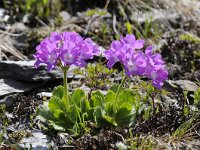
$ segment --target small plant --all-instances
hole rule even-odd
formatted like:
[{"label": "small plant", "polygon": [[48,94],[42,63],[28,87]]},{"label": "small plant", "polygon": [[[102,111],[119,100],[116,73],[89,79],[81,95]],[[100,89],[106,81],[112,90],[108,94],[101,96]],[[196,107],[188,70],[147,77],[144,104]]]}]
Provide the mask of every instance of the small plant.
[{"label": "small plant", "polygon": [[0,133],[0,148],[1,148],[4,142],[3,135],[5,134],[6,130],[1,128]]},{"label": "small plant", "polygon": [[5,8],[10,9],[11,9],[11,13],[13,10],[14,14],[15,12],[19,13],[19,14],[24,16],[25,15],[31,15],[33,17],[38,17],[45,20],[50,16],[57,16],[60,11],[61,7],[61,2],[58,0],[13,0],[12,2],[8,0],[3,0]]},{"label": "small plant", "polygon": [[196,44],[200,43],[200,38],[192,34],[188,33],[184,34],[182,34],[178,37],[182,40],[188,41],[194,43],[198,43]]},{"label": "small plant", "polygon": [[90,9],[84,14],[89,17],[96,15],[103,16],[107,14],[108,13],[104,10],[96,9]]},{"label": "small plant", "polygon": [[86,68],[81,70],[79,69],[77,69],[73,72],[76,74],[84,75],[85,77],[85,85],[91,88],[91,90],[104,89],[106,86],[111,84],[111,81],[109,77],[111,77],[112,74],[116,72],[116,70],[114,69],[109,69],[106,67],[101,63],[98,63],[94,65],[92,64],[88,64]]},{"label": "small plant", "polygon": [[5,111],[6,107],[5,104],[0,104],[0,116],[1,120],[4,114],[5,116]]},{"label": "small plant", "polygon": [[[42,63],[47,65],[47,70],[51,71],[55,66],[59,66],[62,70],[64,75],[63,82],[63,86],[59,86],[55,88],[49,101],[40,106],[37,111],[38,116],[41,120],[46,121],[57,130],[69,131],[73,134],[80,135],[90,131],[90,128],[87,126],[88,122],[92,122],[96,124],[97,127],[113,127],[126,126],[128,127],[134,123],[136,116],[141,110],[143,103],[141,100],[142,95],[138,92],[128,88],[124,88],[124,85],[127,79],[134,75],[144,76],[152,79],[152,85],[158,89],[162,88],[163,83],[167,78],[168,73],[165,69],[164,62],[162,59],[160,54],[154,54],[151,46],[147,47],[144,54],[141,50],[135,50],[143,48],[144,40],[136,40],[134,35],[130,34],[125,37],[121,37],[119,41],[112,42],[110,49],[103,52],[103,54],[108,61],[107,65],[109,69],[117,62],[119,61],[124,69],[125,75],[120,85],[115,84],[107,91],[105,95],[103,94],[96,88],[89,97],[83,90],[78,89],[69,94],[67,82],[67,70],[71,65],[75,65],[79,67],[85,67],[87,64],[86,60],[91,59],[96,55],[100,55],[100,50],[98,45],[88,38],[84,39],[81,36],[74,32],[67,32],[61,33],[53,32],[50,37],[43,40],[36,48],[36,54],[33,56],[36,58],[35,67],[38,67]],[[95,79],[94,73],[99,73],[99,71],[103,71],[103,73],[109,73],[109,70],[104,68],[100,65],[95,65],[99,68],[89,65],[87,71],[88,77]],[[95,86],[99,86],[96,83]]]},{"label": "small plant", "polygon": [[98,91],[92,94],[91,100],[93,103],[95,120],[98,127],[112,127],[123,126],[128,127],[134,123],[136,117],[136,113],[137,113],[139,108],[141,108],[140,106],[141,104],[139,100],[138,102],[138,93],[134,93],[134,92],[128,89],[122,89],[122,84],[118,86],[114,85],[110,90],[108,90],[106,95],[105,96],[99,92]]},{"label": "small plant", "polygon": [[144,25],[140,23],[136,20],[134,21],[135,27],[133,28],[131,24],[131,23],[128,22],[125,24],[127,32],[130,33],[134,32],[132,31],[133,29],[137,36],[138,37],[148,39],[150,39],[154,41],[155,41],[159,38],[162,31],[161,30],[160,28],[159,30],[159,26],[157,22],[155,21],[153,21],[153,16],[149,16],[151,17],[146,18],[144,24]]},{"label": "small plant", "polygon": [[64,86],[57,87],[53,92],[50,101],[46,103],[40,108],[38,109],[38,113],[41,119],[47,120],[55,129],[60,130],[71,130],[75,134],[80,134],[86,130],[85,125],[85,120],[91,119],[88,115],[87,111],[89,111],[89,105],[85,94],[83,90],[78,89],[71,94],[68,93],[67,78],[67,71],[70,65],[74,65],[82,67],[87,64],[85,60],[90,59],[99,54],[99,50],[97,45],[90,39],[83,39],[81,36],[74,32],[64,32],[63,34],[59,33],[53,32],[50,37],[42,41],[36,48],[37,52],[34,56],[37,60],[35,63],[35,67],[37,67],[42,63],[47,64],[47,70],[50,71],[56,66],[58,66],[63,70],[64,76],[63,82]]},{"label": "small plant", "polygon": [[194,104],[200,108],[200,86],[196,92],[195,90],[194,97]]}]

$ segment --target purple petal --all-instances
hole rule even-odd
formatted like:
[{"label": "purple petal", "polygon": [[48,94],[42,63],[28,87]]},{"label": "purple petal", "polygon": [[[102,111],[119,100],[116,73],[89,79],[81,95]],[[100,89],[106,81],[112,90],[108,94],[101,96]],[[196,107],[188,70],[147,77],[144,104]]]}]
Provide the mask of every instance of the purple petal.
[{"label": "purple petal", "polygon": [[140,49],[143,48],[144,42],[144,40],[136,40],[134,44],[134,48],[136,49]]},{"label": "purple petal", "polygon": [[52,32],[50,36],[50,41],[53,42],[57,42],[62,41],[62,34],[58,32]]},{"label": "purple petal", "polygon": [[109,59],[109,62],[108,60],[107,65],[109,69],[113,67],[113,66],[117,61],[114,59]]},{"label": "purple petal", "polygon": [[156,81],[152,81],[153,86],[160,90],[162,89],[163,83],[164,82]]},{"label": "purple petal", "polygon": [[128,44],[134,45],[132,44],[134,44],[136,40],[134,35],[132,34],[127,34],[125,38],[124,37],[124,41]]},{"label": "purple petal", "polygon": [[43,63],[41,61],[37,60],[36,61],[34,64],[34,67],[37,68],[39,67],[40,63]]},{"label": "purple petal", "polygon": [[111,49],[116,50],[118,50],[122,47],[120,42],[118,41],[113,41],[111,44]]},{"label": "purple petal", "polygon": [[152,55],[153,47],[154,46],[148,46],[145,51],[145,54],[148,55]]}]

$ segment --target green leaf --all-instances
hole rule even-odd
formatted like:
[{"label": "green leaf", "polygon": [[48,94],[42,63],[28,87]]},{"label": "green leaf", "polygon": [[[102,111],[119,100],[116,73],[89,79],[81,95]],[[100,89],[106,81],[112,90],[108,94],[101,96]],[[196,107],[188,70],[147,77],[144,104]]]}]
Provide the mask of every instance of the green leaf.
[{"label": "green leaf", "polygon": [[113,91],[109,90],[108,89],[105,99],[105,103],[110,102],[111,102],[115,103],[116,95]]},{"label": "green leaf", "polygon": [[85,99],[85,92],[81,89],[77,89],[73,92],[70,102],[71,100],[72,105],[74,102],[78,107],[82,107],[80,106],[81,104],[81,100]]},{"label": "green leaf", "polygon": [[98,127],[105,127],[110,126],[110,124],[107,120],[103,118],[103,116],[105,112],[103,112],[101,107],[99,106],[97,107],[96,108],[94,112],[94,115],[97,126]]},{"label": "green leaf", "polygon": [[103,105],[103,101],[101,97],[96,95],[91,97],[91,101],[90,102],[92,107],[95,108],[98,106],[102,106]]},{"label": "green leaf", "polygon": [[109,123],[114,126],[117,126],[117,124],[114,118],[107,115],[103,115],[103,118]]},{"label": "green leaf", "polygon": [[36,112],[37,118],[38,118],[42,121],[45,122],[49,120],[53,120],[54,118],[53,114],[51,113],[49,107],[48,106],[48,102],[44,102],[44,104],[38,107]]},{"label": "green leaf", "polygon": [[54,114],[55,119],[61,120],[65,119],[65,114],[62,110],[58,109],[59,110],[54,111],[53,116]]},{"label": "green leaf", "polygon": [[104,99],[104,95],[98,90],[94,92],[93,91],[91,95],[94,96],[98,96],[102,98],[103,99]]},{"label": "green leaf", "polygon": [[97,107],[98,106],[103,106],[104,99],[104,95],[99,91],[96,91],[92,93],[90,103],[93,108]]},{"label": "green leaf", "polygon": [[64,131],[68,130],[67,129],[66,126],[67,128],[67,123],[65,121],[61,120],[51,120],[49,121],[50,125],[52,125],[55,130]]},{"label": "green leaf", "polygon": [[51,126],[52,125],[54,128],[54,129],[62,131],[65,131],[67,128],[67,124],[69,124],[70,126],[71,123],[65,116],[56,114],[57,115],[57,119],[54,115],[50,110],[48,106],[48,102],[44,102],[44,104],[43,105],[38,107],[36,112],[37,118],[44,122],[49,122]]},{"label": "green leaf", "polygon": [[87,120],[92,120],[93,122],[94,118],[94,110],[95,109],[91,108],[87,111],[88,118],[87,116]]},{"label": "green leaf", "polygon": [[130,22],[126,22],[125,24],[128,35],[129,34],[133,33],[132,32],[132,26]]},{"label": "green leaf", "polygon": [[114,118],[115,114],[115,110],[114,105],[112,102],[107,102],[105,108],[106,114],[110,115],[108,116],[113,116]]},{"label": "green leaf", "polygon": [[119,109],[116,114],[116,121],[119,127],[120,126],[130,126],[132,123],[133,125],[133,123],[135,116],[135,115],[132,111],[132,105],[128,103],[124,103]]},{"label": "green leaf", "polygon": [[86,99],[82,99],[81,103],[81,107],[80,110],[81,108],[81,113],[87,113],[91,107],[89,101]]},{"label": "green leaf", "polygon": [[119,86],[119,84],[115,84],[111,86],[110,89],[112,91],[115,93],[117,93]]},{"label": "green leaf", "polygon": [[78,111],[80,111],[77,106],[73,105],[71,105],[67,110],[67,116],[70,120],[72,123],[76,123],[77,121],[78,115]]},{"label": "green leaf", "polygon": [[133,105],[135,105],[136,97],[136,96],[131,90],[125,89],[127,90],[123,90],[119,95],[118,106],[119,104],[119,106],[125,102],[127,102]]},{"label": "green leaf", "polygon": [[200,86],[197,91],[194,92],[194,103],[195,105],[199,105],[200,103]]},{"label": "green leaf", "polygon": [[61,99],[63,98],[64,94],[64,87],[62,86],[57,86],[59,87],[55,87],[52,93],[52,95],[57,97]]},{"label": "green leaf", "polygon": [[65,107],[63,101],[58,97],[53,96],[53,97],[50,98],[48,106],[49,106],[50,111],[54,113],[55,112],[59,110],[63,111],[64,112],[65,111]]}]

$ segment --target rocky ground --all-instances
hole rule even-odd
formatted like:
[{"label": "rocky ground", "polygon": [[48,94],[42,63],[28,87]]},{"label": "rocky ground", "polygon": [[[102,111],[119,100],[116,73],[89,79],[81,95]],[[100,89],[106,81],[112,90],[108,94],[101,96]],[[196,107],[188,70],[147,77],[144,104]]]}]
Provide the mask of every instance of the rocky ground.
[{"label": "rocky ground", "polygon": [[[200,80],[200,1],[196,0],[182,0],[178,1],[174,0],[167,1],[163,0],[152,0],[151,2],[144,0],[130,0],[126,1],[120,0],[111,0],[95,1],[92,3],[87,0],[83,3],[82,1],[63,1],[66,7],[61,6],[58,12],[58,17],[52,14],[47,20],[40,16],[36,17],[32,14],[19,15],[18,10],[12,5],[12,1],[6,0],[4,4],[0,2],[0,119],[0,145],[1,149],[23,149],[32,147],[34,149],[46,149],[50,148],[59,149],[117,149],[116,143],[121,141],[127,144],[131,150],[132,146],[141,149],[149,149],[148,145],[157,149],[200,149],[200,106],[194,104],[194,93],[199,88]],[[108,129],[97,129],[91,126],[97,132],[92,134],[87,134],[81,137],[72,136],[67,133],[58,132],[48,127],[49,126],[35,117],[36,108],[50,98],[52,89],[56,86],[62,84],[62,71],[58,69],[46,73],[45,66],[35,70],[34,65],[33,55],[35,51],[35,47],[41,39],[48,35],[53,31],[75,31],[86,37],[90,36],[93,40],[106,49],[112,40],[128,33],[134,33],[138,38],[142,38],[146,40],[147,45],[151,44],[155,46],[158,52],[160,52],[166,63],[169,73],[169,78],[164,84],[164,90],[168,93],[161,96],[162,100],[155,103],[159,111],[147,119],[138,119],[139,121],[130,128]],[[75,87],[80,87],[87,91],[92,90],[87,85],[87,78],[83,75],[78,74],[73,71],[77,68],[71,67],[68,72],[68,79],[70,91]],[[117,73],[109,79],[113,82],[119,82],[122,77]],[[116,66],[116,70],[120,70],[120,66]],[[93,61],[98,62],[98,58]],[[186,127],[187,123],[191,126]],[[8,3],[5,8],[5,3]]]}]

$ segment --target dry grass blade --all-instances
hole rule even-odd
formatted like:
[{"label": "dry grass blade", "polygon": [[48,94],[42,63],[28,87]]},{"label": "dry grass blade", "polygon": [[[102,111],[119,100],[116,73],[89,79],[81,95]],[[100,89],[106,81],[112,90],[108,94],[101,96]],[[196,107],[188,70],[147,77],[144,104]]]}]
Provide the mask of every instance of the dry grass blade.
[{"label": "dry grass blade", "polygon": [[20,60],[25,60],[26,58],[26,56],[25,56],[18,50],[13,46],[10,40],[10,38],[7,34],[3,33],[4,34],[0,34],[0,60],[4,59],[2,58],[8,59],[8,56],[7,58],[6,53],[9,53],[14,56]]}]

